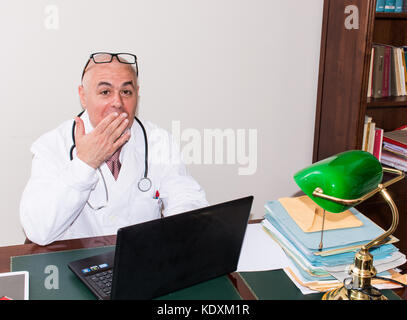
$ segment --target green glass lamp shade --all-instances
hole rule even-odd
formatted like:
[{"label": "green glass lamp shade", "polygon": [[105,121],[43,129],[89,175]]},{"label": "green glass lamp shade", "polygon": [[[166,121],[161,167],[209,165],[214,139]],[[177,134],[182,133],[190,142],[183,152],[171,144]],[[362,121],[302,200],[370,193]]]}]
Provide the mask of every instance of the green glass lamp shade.
[{"label": "green glass lamp shade", "polygon": [[383,174],[383,169],[378,159],[368,152],[357,150],[352,150],[341,153],[318,162],[298,172],[294,175],[294,179],[303,192],[321,207],[329,212],[338,213],[343,212],[351,207],[329,200],[323,199],[313,196],[313,193],[316,188],[321,188],[324,194],[337,198],[350,200],[359,198],[371,191],[375,189],[382,180]]}]

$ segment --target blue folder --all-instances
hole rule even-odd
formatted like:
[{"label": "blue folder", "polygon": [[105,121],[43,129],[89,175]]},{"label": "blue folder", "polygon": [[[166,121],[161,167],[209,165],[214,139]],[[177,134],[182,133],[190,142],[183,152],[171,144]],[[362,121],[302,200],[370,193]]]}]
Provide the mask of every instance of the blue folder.
[{"label": "blue folder", "polygon": [[[265,204],[266,212],[265,217],[286,239],[290,241],[309,262],[316,266],[330,266],[348,264],[353,263],[355,249],[348,252],[325,256],[317,255],[321,236],[320,232],[306,233],[302,231],[279,201],[271,201]],[[324,250],[340,249],[346,247],[366,244],[371,240],[384,233],[383,230],[357,210],[351,207],[351,212],[359,219],[363,222],[363,226],[347,229],[325,230],[323,240]],[[391,253],[398,250],[393,244],[386,244],[371,249],[370,252],[376,260],[383,259],[389,257]]]}]

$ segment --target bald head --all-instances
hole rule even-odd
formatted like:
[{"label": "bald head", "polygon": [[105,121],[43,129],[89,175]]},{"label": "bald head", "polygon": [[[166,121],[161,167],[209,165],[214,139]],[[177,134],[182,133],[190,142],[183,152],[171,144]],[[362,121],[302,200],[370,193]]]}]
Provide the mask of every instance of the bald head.
[{"label": "bald head", "polygon": [[[92,77],[93,71],[94,69],[105,70],[116,70],[118,69],[127,70],[132,74],[133,78],[135,84],[137,84],[137,74],[136,70],[133,66],[132,64],[128,64],[124,63],[118,61],[117,57],[113,57],[112,61],[109,63],[95,63],[91,58],[89,61],[86,67],[83,72],[82,84],[85,88],[86,87]],[[121,59],[123,61],[127,61],[122,58]]]},{"label": "bald head", "polygon": [[136,71],[131,64],[120,63],[115,56],[110,63],[94,63],[91,58],[85,70],[82,82],[78,89],[82,107],[87,110],[92,126],[95,127],[108,115],[113,112],[122,113],[126,113],[129,118],[129,127],[132,125],[137,106],[138,98],[138,88]]}]

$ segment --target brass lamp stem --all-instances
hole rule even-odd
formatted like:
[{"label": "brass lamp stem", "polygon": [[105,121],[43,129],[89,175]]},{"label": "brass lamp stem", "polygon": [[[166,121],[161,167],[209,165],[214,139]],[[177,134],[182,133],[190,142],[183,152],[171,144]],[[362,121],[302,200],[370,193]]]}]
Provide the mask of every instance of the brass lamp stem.
[{"label": "brass lamp stem", "polygon": [[380,244],[395,231],[398,225],[399,221],[399,215],[397,207],[385,188],[382,188],[380,192],[390,207],[392,212],[392,223],[389,229],[383,234],[374,239],[364,246],[361,248],[365,248],[367,250],[368,250],[372,247]]}]

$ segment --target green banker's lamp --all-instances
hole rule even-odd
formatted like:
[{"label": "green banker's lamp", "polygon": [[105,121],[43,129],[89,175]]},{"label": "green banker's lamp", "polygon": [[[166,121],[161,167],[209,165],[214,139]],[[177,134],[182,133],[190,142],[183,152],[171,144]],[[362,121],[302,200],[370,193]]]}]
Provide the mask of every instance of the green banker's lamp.
[{"label": "green banker's lamp", "polygon": [[[365,151],[353,150],[338,154],[316,163],[296,173],[294,179],[303,192],[324,210],[334,213],[339,213],[359,204],[377,193],[382,195],[391,208],[393,220],[389,229],[384,233],[363,246],[355,255],[354,263],[350,268],[351,282],[344,281],[344,286],[326,293],[322,298],[329,300],[351,300],[386,299],[379,291],[371,285],[372,278],[377,274],[373,264],[373,257],[369,252],[370,248],[384,243],[397,227],[399,219],[398,209],[385,188],[404,178],[404,172],[389,168],[383,168],[378,160],[371,154]],[[382,183],[383,171],[396,175],[393,179]]]}]

